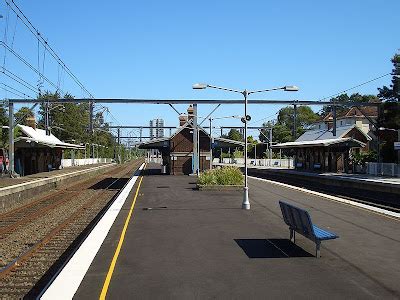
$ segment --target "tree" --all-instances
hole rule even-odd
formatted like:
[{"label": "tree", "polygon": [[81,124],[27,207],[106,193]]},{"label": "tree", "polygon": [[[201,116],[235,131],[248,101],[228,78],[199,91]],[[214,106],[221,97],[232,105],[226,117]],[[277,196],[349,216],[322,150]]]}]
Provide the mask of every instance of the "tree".
[{"label": "tree", "polygon": [[[269,133],[269,129],[267,129],[272,127],[273,141],[280,143],[292,141],[294,140],[293,134],[294,116],[294,108],[290,106],[280,109],[277,119],[276,123],[270,122],[264,123],[263,126],[266,129],[262,129],[262,132],[259,136],[260,141],[264,142],[268,142]],[[297,107],[296,128],[297,128],[296,133],[297,137],[305,132],[306,128],[316,121],[320,118],[309,106],[301,106]]]},{"label": "tree", "polygon": [[[109,129],[109,124],[105,123],[101,113],[96,113],[93,122],[94,128],[97,128],[92,135],[89,131],[89,103],[54,103],[60,98],[60,94],[58,92],[54,93],[46,92],[40,96],[40,98],[48,101],[49,105],[50,125],[52,133],[61,140],[78,144],[81,143],[92,143],[104,146],[99,148],[99,153],[112,157],[114,153],[114,146],[115,142]],[[38,125],[44,129],[45,107],[42,103],[39,110],[39,116]],[[73,96],[69,94],[65,94],[63,98],[66,99],[73,99]],[[121,151],[125,154],[124,150]]]},{"label": "tree", "polygon": [[237,141],[243,141],[243,135],[236,129],[231,129],[226,137],[229,139]]},{"label": "tree", "polygon": [[253,152],[254,147],[257,145],[257,140],[255,140],[253,136],[251,136],[251,135],[247,137],[247,144],[248,152],[247,150],[248,155]]},{"label": "tree", "polygon": [[[379,98],[377,96],[373,95],[362,95],[358,93],[355,93],[350,96],[347,95],[347,92],[336,97],[330,99],[330,102],[334,102],[340,104],[344,104],[350,102],[362,102],[366,103],[371,102],[380,102]],[[321,112],[321,116],[324,117],[332,111],[332,106],[326,105],[322,108]],[[338,116],[346,112],[349,108],[348,106],[337,106],[336,109],[336,113]]]},{"label": "tree", "polygon": [[399,102],[400,100],[400,53],[396,53],[391,60],[391,63],[392,61],[394,67],[392,71],[392,75],[393,75],[391,82],[392,82],[390,86],[389,87],[385,86],[381,87],[383,88],[378,88],[379,94],[378,92],[378,97],[383,100],[390,101],[395,101]]},{"label": "tree", "polygon": [[33,117],[34,115],[33,111],[30,108],[26,107],[21,107],[14,115],[15,119],[15,123],[18,124],[24,125],[28,125],[26,121],[28,117]]}]

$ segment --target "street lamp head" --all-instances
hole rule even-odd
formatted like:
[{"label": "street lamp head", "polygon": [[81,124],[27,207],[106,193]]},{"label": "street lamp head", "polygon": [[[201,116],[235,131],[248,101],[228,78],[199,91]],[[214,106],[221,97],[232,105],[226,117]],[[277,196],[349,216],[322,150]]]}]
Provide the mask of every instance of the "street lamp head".
[{"label": "street lamp head", "polygon": [[299,87],[295,86],[285,86],[284,89],[284,91],[299,91]]},{"label": "street lamp head", "polygon": [[208,85],[203,83],[195,83],[197,84],[193,84],[192,87],[194,89],[206,89]]}]

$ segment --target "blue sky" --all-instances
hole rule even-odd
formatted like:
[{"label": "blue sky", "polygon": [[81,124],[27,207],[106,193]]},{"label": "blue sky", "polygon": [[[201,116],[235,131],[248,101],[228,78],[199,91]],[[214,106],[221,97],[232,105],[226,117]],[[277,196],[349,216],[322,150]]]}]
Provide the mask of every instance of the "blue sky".
[{"label": "blue sky", "polygon": [[[59,1],[41,0],[29,1],[14,0],[78,78],[96,98],[151,98],[184,99],[204,98],[217,99],[241,99],[241,95],[208,89],[199,91],[190,89],[193,83],[201,82],[239,89],[260,89],[286,85],[297,85],[301,89],[298,93],[273,92],[251,96],[266,99],[298,99],[317,100],[354,86],[391,71],[390,59],[400,47],[398,12],[400,11],[400,0],[376,1],[367,0],[341,1]],[[37,44],[35,39],[7,8],[3,0],[0,6],[0,32],[2,39],[37,67]],[[109,107],[114,118],[107,116],[107,120],[115,123],[131,125],[147,125],[149,120],[156,117],[164,117],[166,125],[177,125],[177,113],[167,106],[155,105],[114,105]],[[47,53],[44,65],[45,74],[52,82],[59,82],[63,89],[79,97],[86,96],[77,86],[60,71]],[[37,76],[8,54],[4,63],[4,49],[0,48],[0,59],[7,68],[35,86],[38,80]],[[264,120],[272,119],[280,107],[255,105],[249,109],[254,125],[261,125]],[[391,82],[388,76],[351,92],[376,94],[376,88]],[[240,114],[243,108],[239,106],[223,106],[215,112],[215,117]],[[220,120],[215,125],[241,125],[238,120]],[[200,106],[199,115],[204,117],[213,107]],[[39,66],[43,69],[43,50],[39,49]],[[16,97],[8,93],[1,91],[1,97]],[[20,89],[25,89],[14,82],[9,82]],[[187,107],[177,106],[182,113]]]}]

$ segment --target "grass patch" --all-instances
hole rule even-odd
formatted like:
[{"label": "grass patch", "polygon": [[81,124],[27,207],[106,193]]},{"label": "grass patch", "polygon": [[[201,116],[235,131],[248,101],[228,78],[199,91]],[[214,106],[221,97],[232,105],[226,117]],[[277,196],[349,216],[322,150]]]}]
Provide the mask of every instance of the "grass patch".
[{"label": "grass patch", "polygon": [[244,181],[243,174],[239,168],[230,166],[219,168],[216,169],[208,170],[200,174],[198,180],[198,184],[203,185],[243,185]]}]

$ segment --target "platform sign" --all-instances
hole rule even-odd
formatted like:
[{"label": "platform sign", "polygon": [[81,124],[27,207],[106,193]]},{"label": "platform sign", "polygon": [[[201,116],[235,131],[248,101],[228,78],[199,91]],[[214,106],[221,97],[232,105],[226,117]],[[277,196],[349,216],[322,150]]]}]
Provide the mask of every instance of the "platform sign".
[{"label": "platform sign", "polygon": [[394,150],[400,150],[400,142],[394,142]]}]

